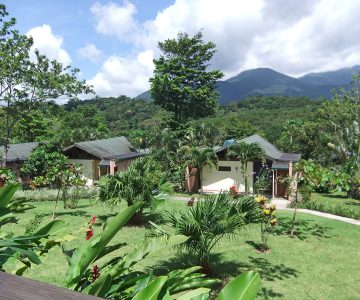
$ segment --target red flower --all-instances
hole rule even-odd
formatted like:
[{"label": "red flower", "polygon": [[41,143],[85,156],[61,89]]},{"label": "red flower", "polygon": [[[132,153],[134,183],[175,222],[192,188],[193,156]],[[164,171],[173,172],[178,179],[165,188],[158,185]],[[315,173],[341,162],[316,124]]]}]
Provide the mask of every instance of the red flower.
[{"label": "red flower", "polygon": [[235,185],[234,185],[230,187],[229,192],[230,194],[234,199],[237,198],[238,194],[238,191]]},{"label": "red flower", "polygon": [[89,225],[93,225],[96,221],[97,218],[95,214],[90,221],[89,224]]},{"label": "red flower", "polygon": [[88,227],[90,228],[86,231],[86,238],[84,239],[88,240],[94,235],[94,231],[93,231],[92,227]]},{"label": "red flower", "polygon": [[100,270],[98,266],[96,265],[94,266],[93,267],[93,268],[91,272],[91,279],[93,283],[100,275]]}]

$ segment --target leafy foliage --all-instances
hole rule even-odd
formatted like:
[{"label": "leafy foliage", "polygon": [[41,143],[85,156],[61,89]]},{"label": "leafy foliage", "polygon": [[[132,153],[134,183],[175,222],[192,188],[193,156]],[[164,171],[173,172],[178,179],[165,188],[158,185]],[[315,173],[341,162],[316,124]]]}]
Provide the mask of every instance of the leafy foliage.
[{"label": "leafy foliage", "polygon": [[7,20],[8,14],[4,5],[0,5],[0,52],[1,56],[0,67],[0,97],[4,105],[3,109],[5,114],[5,133],[3,137],[4,153],[2,163],[5,167],[7,156],[8,146],[13,134],[14,127],[22,116],[26,118],[28,113],[34,109],[38,108],[39,103],[43,103],[49,99],[56,99],[60,97],[66,97],[72,99],[76,98],[78,94],[91,92],[91,88],[87,86],[86,82],[77,80],[77,74],[80,70],[68,66],[64,66],[55,60],[50,60],[36,50],[34,58],[30,58],[31,48],[33,44],[33,39],[21,34],[14,27],[16,22],[14,18]]},{"label": "leafy foliage", "polygon": [[260,213],[255,201],[252,197],[240,197],[235,200],[226,193],[221,193],[217,195],[206,195],[202,201],[198,201],[195,205],[188,210],[179,214],[175,213],[168,213],[167,218],[178,234],[182,234],[190,238],[181,246],[191,253],[197,256],[199,265],[203,266],[206,272],[210,272],[210,255],[215,245],[224,237],[233,235],[246,224],[250,222],[256,222],[260,221]]},{"label": "leafy foliage", "polygon": [[[0,270],[1,270],[13,262],[18,262],[15,272],[17,275],[21,275],[33,265],[31,264],[40,264],[41,262],[40,257],[48,253],[51,248],[57,245],[59,245],[62,240],[62,232],[66,226],[65,222],[61,221],[54,221],[49,223],[31,235],[28,233],[23,236],[12,237],[8,238],[0,235],[0,250],[2,255],[0,257]],[[33,208],[34,207],[13,201],[13,196],[15,192],[20,186],[17,184],[8,184],[0,189],[0,226],[9,222],[16,222],[15,214],[24,210]]]},{"label": "leafy foliage", "polygon": [[161,203],[164,201],[167,194],[172,192],[172,187],[170,183],[166,181],[166,174],[161,169],[158,162],[157,162],[150,157],[146,157],[135,160],[131,163],[128,170],[115,173],[115,175],[109,175],[101,180],[100,186],[99,199],[110,204],[114,204],[120,201],[126,201],[129,206],[140,201],[142,204],[138,217],[141,218],[141,215],[144,208],[149,208],[153,210]]},{"label": "leafy foliage", "polygon": [[155,66],[154,77],[150,79],[151,85],[151,95],[155,102],[166,110],[173,113],[175,123],[181,123],[192,118],[199,118],[214,114],[216,107],[216,99],[218,95],[215,89],[216,81],[224,75],[219,71],[207,71],[208,64],[215,52],[215,46],[212,42],[204,43],[202,31],[191,37],[185,33],[179,33],[176,39],[169,39],[163,42],[159,42],[159,47],[163,54],[160,58],[154,61]]},{"label": "leafy foliage", "polygon": [[245,188],[245,193],[248,194],[249,192],[248,177],[253,174],[248,174],[248,163],[256,159],[261,160],[265,160],[265,153],[259,144],[255,143],[250,144],[243,142],[237,142],[229,146],[229,151],[228,155],[232,158],[236,158],[240,163],[240,167],[242,174],[244,178]]}]

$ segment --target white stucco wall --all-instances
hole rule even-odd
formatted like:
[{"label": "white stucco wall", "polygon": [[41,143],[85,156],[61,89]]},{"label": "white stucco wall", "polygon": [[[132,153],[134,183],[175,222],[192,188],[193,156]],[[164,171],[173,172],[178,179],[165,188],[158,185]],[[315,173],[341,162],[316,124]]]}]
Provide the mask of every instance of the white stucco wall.
[{"label": "white stucco wall", "polygon": [[[234,185],[238,188],[239,192],[245,192],[245,187],[244,178],[241,172],[240,167],[240,163],[237,161],[218,161],[218,167],[222,166],[227,167],[231,167],[231,171],[218,171],[218,169],[207,166],[202,169],[202,184],[203,192],[208,193],[217,193],[221,191],[228,191],[230,187]],[[253,163],[249,161],[248,166],[248,180],[249,190],[252,194],[253,190]]]},{"label": "white stucco wall", "polygon": [[98,178],[98,169],[97,164],[98,166],[99,161],[94,160],[80,159],[68,159],[68,163],[71,164],[75,164],[82,165],[83,167],[82,172],[87,181],[86,185],[93,185],[94,180],[97,180]]}]

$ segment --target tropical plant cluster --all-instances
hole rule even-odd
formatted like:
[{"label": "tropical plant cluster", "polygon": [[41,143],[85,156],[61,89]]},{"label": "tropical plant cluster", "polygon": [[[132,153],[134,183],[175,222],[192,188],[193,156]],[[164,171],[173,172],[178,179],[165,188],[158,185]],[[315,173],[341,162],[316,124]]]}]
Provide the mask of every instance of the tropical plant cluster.
[{"label": "tropical plant cluster", "polygon": [[[186,269],[175,270],[165,275],[155,276],[150,272],[143,272],[135,271],[133,267],[153,252],[163,250],[186,242],[188,237],[181,235],[171,235],[148,238],[141,247],[132,250],[125,255],[117,256],[107,256],[125,244],[108,245],[116,234],[131,218],[142,205],[141,200],[125,209],[109,220],[103,230],[95,230],[93,226],[97,221],[96,215],[83,227],[68,233],[69,229],[64,221],[54,220],[38,230],[34,231],[35,223],[31,225],[31,230],[26,230],[25,236],[0,237],[0,249],[5,255],[1,256],[0,269],[5,270],[15,261],[15,274],[21,275],[30,270],[34,264],[46,263],[42,260],[53,247],[61,246],[64,254],[68,258],[69,266],[64,283],[64,287],[92,295],[113,299],[191,299],[195,296],[205,299],[209,298],[210,288],[219,283],[217,279],[206,278],[200,271],[202,267],[193,267]],[[216,299],[225,299],[229,296],[233,299],[254,299],[260,286],[260,278],[257,272],[246,272],[233,280],[221,291]],[[0,226],[7,222],[14,222],[13,215],[20,208],[13,205],[13,196],[19,185],[15,184],[9,184],[0,189],[0,215],[3,222]],[[75,239],[84,231],[86,235],[82,235],[82,240],[75,249],[65,249],[64,242]]]}]

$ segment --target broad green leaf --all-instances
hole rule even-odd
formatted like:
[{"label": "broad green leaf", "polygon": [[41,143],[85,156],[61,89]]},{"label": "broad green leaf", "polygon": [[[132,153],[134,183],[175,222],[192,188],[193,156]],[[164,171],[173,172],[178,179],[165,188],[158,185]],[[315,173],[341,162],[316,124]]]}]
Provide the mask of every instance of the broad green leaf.
[{"label": "broad green leaf", "polygon": [[17,190],[20,186],[19,184],[8,184],[0,188],[0,208],[4,208],[7,207],[11,200],[13,196]]},{"label": "broad green leaf", "polygon": [[41,262],[37,255],[32,251],[16,247],[11,247],[11,249],[15,251],[20,253],[20,254],[24,255],[29,258],[30,261],[36,264],[41,264]]},{"label": "broad green leaf", "polygon": [[253,271],[249,271],[242,274],[231,281],[223,288],[216,299],[217,300],[230,300],[228,299],[237,300],[254,300],[258,291],[260,288],[260,276],[258,272]]},{"label": "broad green leaf", "polygon": [[92,237],[89,241],[85,241],[80,247],[76,249],[70,261],[70,265],[67,274],[65,282],[65,286],[69,288],[75,289],[79,280],[84,272],[95,259],[102,253],[106,246],[115,235],[128,221],[142,205],[142,202],[137,202],[133,205],[128,207],[122,211],[116,216],[109,221],[106,226],[102,233],[97,237]]},{"label": "broad green leaf", "polygon": [[43,236],[52,235],[57,233],[60,231],[61,231],[66,228],[66,222],[61,220],[55,220],[50,222],[38,230],[34,235],[35,236]]},{"label": "broad green leaf", "polygon": [[182,296],[177,297],[177,300],[207,300],[209,296],[209,293],[211,289],[207,288],[197,288],[199,289],[192,290],[181,295]]},{"label": "broad green leaf", "polygon": [[160,276],[152,281],[148,286],[135,295],[132,299],[135,300],[157,300],[158,296],[162,289],[167,279],[167,276]]},{"label": "broad green leaf", "polygon": [[107,292],[108,292],[110,287],[112,283],[112,279],[110,274],[106,273],[108,274],[101,275],[90,287],[87,291],[84,291],[88,294],[100,297],[105,297]]},{"label": "broad green leaf", "polygon": [[116,265],[112,269],[111,274],[114,278],[120,275],[123,270],[127,269],[144,258],[151,253],[162,250],[166,248],[175,246],[184,242],[189,238],[182,235],[175,235],[168,237],[164,236],[152,238],[148,240],[140,247],[136,249],[128,254]]},{"label": "broad green leaf", "polygon": [[201,278],[189,279],[185,278],[185,279],[177,284],[176,284],[170,289],[172,293],[176,293],[187,290],[196,288],[205,287],[211,287],[215,285],[220,283],[221,281],[217,279],[211,279]]}]

